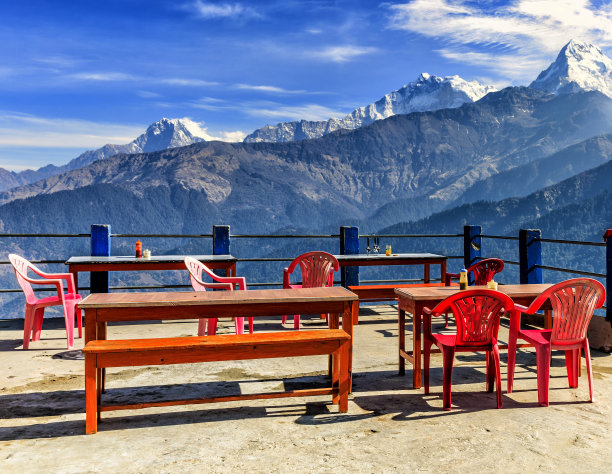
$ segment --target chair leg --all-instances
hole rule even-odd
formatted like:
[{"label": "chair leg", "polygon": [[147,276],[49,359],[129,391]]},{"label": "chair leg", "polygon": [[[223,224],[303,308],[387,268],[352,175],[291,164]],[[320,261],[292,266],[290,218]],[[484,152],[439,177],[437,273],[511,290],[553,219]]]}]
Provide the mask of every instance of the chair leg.
[{"label": "chair leg", "polygon": [[507,392],[512,394],[516,359],[516,355],[517,347],[516,349],[517,341],[518,329],[513,328],[514,321],[512,317],[510,321],[510,326],[508,344],[507,354],[508,358],[507,367]]},{"label": "chair leg", "polygon": [[539,405],[544,406],[548,406],[549,404],[548,398],[549,384],[549,375],[551,359],[551,346],[547,344],[545,345],[536,345],[537,369],[538,400]]},{"label": "chair leg", "polygon": [[217,318],[208,318],[208,327],[207,334],[210,335],[216,335],[216,332],[218,320]]},{"label": "chair leg", "polygon": [[294,328],[295,330],[299,330],[300,328],[300,315],[294,315]]},{"label": "chair leg", "polygon": [[208,320],[208,318],[200,318],[198,324],[198,336],[205,336],[206,334],[206,328]]},{"label": "chair leg", "polygon": [[34,316],[32,327],[32,341],[37,341],[41,339],[41,335],[44,316],[44,307],[36,309]]},{"label": "chair leg", "polygon": [[236,334],[243,334],[244,332],[244,318],[242,317],[235,317],[235,328]]},{"label": "chair leg", "polygon": [[455,347],[450,347],[444,346],[442,353],[443,353],[443,409],[449,411],[451,410],[451,399],[452,377],[452,373],[454,357]]},{"label": "chair leg", "polygon": [[589,344],[588,339],[585,338],[583,347],[585,356],[586,366],[588,381],[589,386],[590,402],[594,402],[593,389],[593,383],[592,368],[591,361]]},{"label": "chair leg", "polygon": [[568,377],[569,387],[574,388],[578,387],[578,365],[580,362],[580,354],[579,349],[571,349],[565,351],[566,368]]},{"label": "chair leg", "polygon": [[26,350],[29,348],[29,344],[32,333],[35,312],[35,308],[26,305],[24,320],[24,328],[23,345],[23,349]]},{"label": "chair leg", "polygon": [[64,303],[63,306],[66,329],[67,341],[67,346],[68,350],[72,349],[74,344],[74,305]]},{"label": "chair leg", "polygon": [[488,393],[493,392],[495,379],[495,366],[493,352],[491,351],[486,351],[486,389]]},{"label": "chair leg", "polygon": [[249,331],[250,334],[253,334],[254,330],[253,319],[253,317],[248,317]]},{"label": "chair leg", "polygon": [[495,369],[496,388],[497,396],[497,405],[498,409],[501,409],[503,405],[502,398],[501,380],[500,359],[499,348],[496,343],[493,347],[493,362]]}]

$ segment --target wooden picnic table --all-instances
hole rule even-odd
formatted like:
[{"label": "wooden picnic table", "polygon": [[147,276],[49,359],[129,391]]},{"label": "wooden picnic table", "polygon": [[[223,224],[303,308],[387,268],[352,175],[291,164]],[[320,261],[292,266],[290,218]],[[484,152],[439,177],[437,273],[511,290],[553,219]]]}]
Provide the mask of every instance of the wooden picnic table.
[{"label": "wooden picnic table", "polygon": [[[405,361],[407,360],[413,364],[413,388],[421,388],[421,367],[422,363],[421,356],[421,340],[423,309],[425,307],[433,308],[439,302],[461,290],[457,287],[430,287],[399,288],[395,290],[398,301],[399,367],[399,375],[405,375]],[[499,285],[497,290],[510,296],[514,302],[527,306],[541,293],[552,285],[550,284],[520,284],[518,285]],[[413,351],[405,351],[405,316],[406,312],[413,315],[412,331],[413,341]],[[552,328],[552,318],[549,306],[542,308],[546,310],[545,327]],[[469,289],[486,289],[486,286],[470,286]],[[501,344],[499,348],[508,347]]]},{"label": "wooden picnic table", "polygon": [[[185,255],[161,255],[159,256],[152,256],[149,258],[129,256],[109,256],[105,257],[97,256],[74,256],[70,258],[65,262],[74,278],[75,285],[78,289],[78,272],[135,271],[166,270],[186,270],[184,262]],[[237,259],[231,255],[189,255],[200,261],[212,269],[224,269],[227,276],[236,276],[236,265]]]}]

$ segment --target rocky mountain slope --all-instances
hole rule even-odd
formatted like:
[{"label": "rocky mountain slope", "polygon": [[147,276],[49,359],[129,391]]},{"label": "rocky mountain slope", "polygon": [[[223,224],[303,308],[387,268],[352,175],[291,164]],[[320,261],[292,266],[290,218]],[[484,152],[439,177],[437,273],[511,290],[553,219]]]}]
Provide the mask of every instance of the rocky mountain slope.
[{"label": "rocky mountain slope", "polygon": [[308,121],[304,120],[280,123],[274,126],[266,126],[255,131],[245,138],[244,142],[285,142],[306,139],[317,138],[340,129],[351,130],[370,124],[377,120],[385,119],[393,115],[458,107],[466,103],[474,102],[488,93],[497,90],[490,86],[485,86],[476,81],[468,82],[458,76],[450,76],[443,78],[422,73],[417,80],[405,85],[401,88],[386,95],[374,103],[357,109],[341,119],[331,118],[326,121]]},{"label": "rocky mountain slope", "polygon": [[0,167],[0,191],[27,184],[56,175],[80,168],[98,160],[110,157],[121,153],[126,154],[134,153],[151,152],[175,147],[179,147],[205,141],[202,137],[198,136],[198,131],[191,121],[186,119],[172,119],[162,118],[161,120],[150,125],[144,133],[128,144],[120,145],[108,144],[98,149],[86,151],[63,166],[48,165],[37,170],[27,170],[19,173],[6,171]]}]

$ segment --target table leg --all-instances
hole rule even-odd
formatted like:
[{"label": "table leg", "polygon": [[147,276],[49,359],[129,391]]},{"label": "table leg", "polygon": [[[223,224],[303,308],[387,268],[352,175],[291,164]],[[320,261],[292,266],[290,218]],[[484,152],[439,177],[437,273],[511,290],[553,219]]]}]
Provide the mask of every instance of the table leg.
[{"label": "table leg", "polygon": [[405,311],[399,308],[398,313],[398,329],[399,351],[399,367],[398,371],[399,375],[405,375],[405,360],[402,354],[405,350]]},{"label": "table leg", "polygon": [[359,309],[359,301],[351,301],[344,304],[344,311],[342,317],[342,327],[345,332],[351,336],[351,339],[349,347],[347,351],[348,363],[349,391],[350,394],[352,391],[352,381],[353,337],[353,321]]},{"label": "table leg", "polygon": [[444,284],[445,284],[446,278],[447,264],[446,260],[445,260],[440,263],[440,267],[441,283]]},{"label": "table leg", "polygon": [[424,264],[424,283],[430,283],[430,264]]},{"label": "table leg", "polygon": [[416,300],[415,305],[415,310],[413,316],[413,388],[421,388],[421,337],[422,315],[422,304]]}]

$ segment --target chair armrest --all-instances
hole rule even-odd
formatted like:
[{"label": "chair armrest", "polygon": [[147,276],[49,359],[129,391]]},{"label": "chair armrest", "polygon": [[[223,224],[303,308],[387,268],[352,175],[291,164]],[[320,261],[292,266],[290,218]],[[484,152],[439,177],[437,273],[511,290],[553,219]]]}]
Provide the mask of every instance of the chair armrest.
[{"label": "chair armrest", "polygon": [[234,289],[232,284],[230,283],[211,283],[199,282],[199,284],[205,288],[210,289],[221,289],[230,290],[230,291]]},{"label": "chair armrest", "polygon": [[445,285],[450,287],[451,279],[456,278],[454,279],[459,279],[460,275],[455,273],[449,273],[447,272],[445,276]]},{"label": "chair armrest", "polygon": [[[68,289],[68,293],[76,293],[76,290],[74,282],[74,276],[70,273],[50,273],[44,272],[35,266],[33,264],[30,268],[34,273],[46,279],[56,279],[65,280]],[[37,284],[43,284],[45,283],[40,283],[40,279]]]},{"label": "chair armrest", "polygon": [[231,289],[235,289],[246,290],[246,281],[245,277],[225,277],[215,276],[215,280],[220,283],[234,285]]},{"label": "chair armrest", "polygon": [[58,295],[63,302],[64,298],[63,280],[57,279],[33,279],[22,275],[22,279],[23,278],[31,284],[40,285],[55,285]]},{"label": "chair armrest", "polygon": [[523,313],[527,313],[529,310],[530,309],[522,305],[515,303],[514,308],[520,312]]}]

